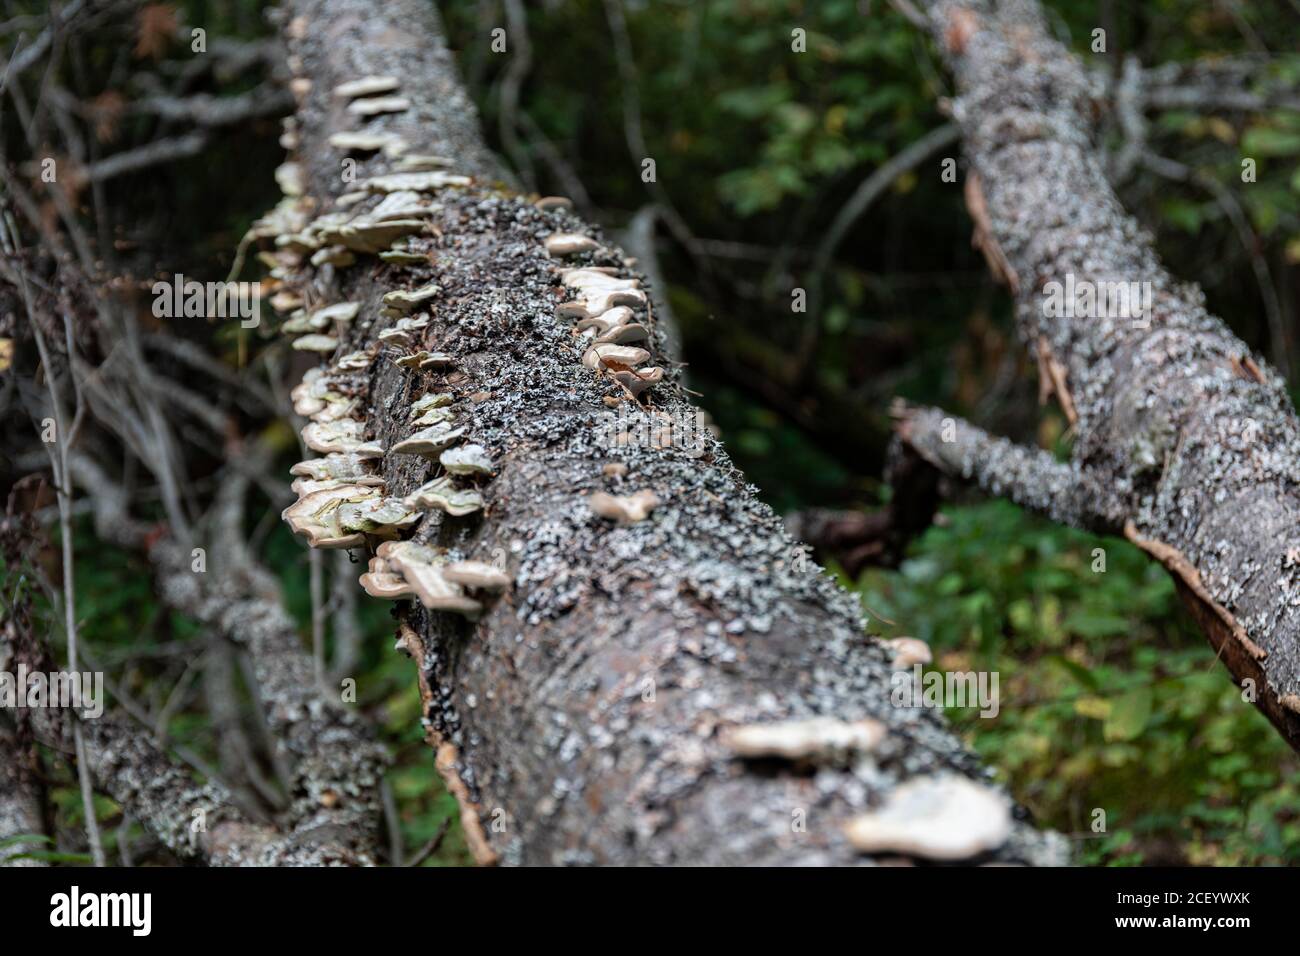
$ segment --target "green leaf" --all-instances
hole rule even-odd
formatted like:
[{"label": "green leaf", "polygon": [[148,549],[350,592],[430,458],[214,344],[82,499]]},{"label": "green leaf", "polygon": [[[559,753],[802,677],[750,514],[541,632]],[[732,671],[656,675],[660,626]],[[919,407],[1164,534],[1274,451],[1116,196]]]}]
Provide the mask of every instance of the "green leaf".
[{"label": "green leaf", "polygon": [[1133,740],[1140,736],[1150,718],[1152,707],[1152,696],[1149,688],[1143,688],[1129,692],[1114,700],[1103,726],[1103,736],[1107,742],[1123,742]]}]

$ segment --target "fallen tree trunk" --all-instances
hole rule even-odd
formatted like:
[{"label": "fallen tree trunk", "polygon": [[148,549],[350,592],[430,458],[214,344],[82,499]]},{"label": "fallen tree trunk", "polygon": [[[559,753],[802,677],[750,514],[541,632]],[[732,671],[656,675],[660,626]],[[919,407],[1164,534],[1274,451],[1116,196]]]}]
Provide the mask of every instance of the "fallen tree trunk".
[{"label": "fallen tree trunk", "polygon": [[[1080,62],[1047,34],[1037,5],[1029,0],[992,4],[975,0],[938,0],[927,5],[928,23],[956,78],[960,96],[952,104],[970,165],[965,191],[978,245],[1016,298],[1019,332],[1037,361],[1046,393],[1055,395],[1074,431],[1073,463],[1060,465],[1045,453],[1015,448],[934,410],[904,410],[898,425],[900,440],[934,466],[1066,523],[1125,536],[1168,567],[1185,602],[1232,674],[1293,748],[1300,747],[1300,430],[1284,381],[1207,310],[1199,287],[1177,281],[1160,265],[1148,235],[1125,213],[1105,177],[1098,150],[1090,137],[1088,85]],[[1148,309],[1118,309],[1117,283],[1151,296]]]},{"label": "fallen tree trunk", "polygon": [[[890,653],[866,636],[856,601],[802,560],[802,552],[707,433],[673,441],[695,417],[671,369],[637,400],[616,379],[641,387],[619,364],[583,365],[586,344],[555,309],[566,299],[559,266],[572,263],[628,274],[622,254],[595,241],[573,243],[592,249],[560,261],[554,234],[593,235],[593,229],[563,209],[539,209],[496,185],[503,177],[479,137],[473,108],[460,87],[434,12],[420,0],[293,0],[286,29],[300,105],[294,137],[305,197],[294,208],[299,215],[366,214],[375,200],[346,193],[382,192],[373,177],[401,168],[400,157],[339,147],[343,131],[401,138],[405,156],[437,154],[474,181],[441,187],[397,263],[358,252],[355,265],[309,267],[306,250],[281,256],[284,285],[313,309],[342,301],[360,305],[321,381],[356,401],[364,438],[386,450],[373,463],[390,497],[413,492],[437,467],[392,449],[411,432],[408,409],[422,395],[448,395],[455,426],[490,456],[494,474],[479,484],[483,513],[458,518],[435,509],[422,517],[412,539],[449,560],[497,561],[510,586],[475,622],[413,603],[398,605],[400,644],[418,661],[427,730],[479,861],[519,863],[846,863],[871,860],[852,849],[843,827],[912,778],[941,771],[978,779],[988,775],[931,710],[892,707]],[[811,755],[820,770],[785,760],[741,760],[726,739],[727,728],[816,717],[834,718],[838,729],[871,717],[888,732],[869,757],[849,749]],[[1064,840],[1035,830],[1019,816],[982,858],[1047,863],[1064,860]],[[366,115],[334,94],[338,85],[369,76],[395,77],[404,104]],[[438,287],[405,316],[421,318],[398,349],[377,342],[403,309],[386,293],[427,288]],[[644,520],[607,518],[628,505],[601,495],[653,494],[658,503]],[[650,299],[635,322],[649,328],[648,352],[662,356],[665,345]],[[421,370],[393,362],[417,350],[446,353]]]}]

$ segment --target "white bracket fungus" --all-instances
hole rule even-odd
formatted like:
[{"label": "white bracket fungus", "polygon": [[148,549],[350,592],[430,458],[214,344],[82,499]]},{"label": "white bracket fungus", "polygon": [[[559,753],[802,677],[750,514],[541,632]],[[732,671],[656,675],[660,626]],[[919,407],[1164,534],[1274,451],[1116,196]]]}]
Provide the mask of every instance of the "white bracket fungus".
[{"label": "white bracket fungus", "polygon": [[600,517],[614,520],[620,524],[630,524],[644,520],[660,503],[659,497],[649,490],[643,490],[630,495],[617,496],[601,491],[593,492],[587,500],[592,511]]},{"label": "white bracket fungus", "polygon": [[294,533],[305,535],[311,548],[349,548],[364,543],[364,534],[357,530],[344,528],[340,520],[340,510],[343,505],[362,502],[380,496],[379,490],[373,487],[354,485],[341,485],[334,488],[325,489],[305,495],[282,512],[282,519],[288,523]]},{"label": "white bracket fungus", "polygon": [[444,610],[463,615],[473,620],[483,611],[483,605],[465,596],[462,587],[446,579],[443,570],[447,563],[443,557],[431,548],[408,541],[395,541],[381,544],[376,553],[385,561],[388,568],[400,573],[425,608],[432,610]]},{"label": "white bracket fungus", "polygon": [[348,112],[357,116],[370,117],[386,113],[394,113],[403,112],[410,108],[411,103],[409,99],[399,96],[384,96],[354,100],[347,107]]},{"label": "white bracket fungus", "polygon": [[401,313],[410,313],[434,298],[441,292],[441,288],[435,283],[430,283],[413,290],[395,290],[385,294],[382,301],[384,305]]},{"label": "white bracket fungus", "polygon": [[916,664],[929,664],[932,660],[932,653],[927,643],[917,638],[911,637],[900,637],[883,642],[894,654],[892,664],[893,670],[909,670]]},{"label": "white bracket fungus", "polygon": [[465,433],[465,428],[454,428],[447,423],[440,423],[419,431],[393,446],[391,452],[398,454],[407,454],[420,455],[435,461],[440,453],[461,439]]},{"label": "white bracket fungus", "polygon": [[400,81],[397,77],[368,75],[360,78],[342,83],[336,86],[332,92],[335,97],[341,99],[350,99],[394,92],[400,88]]},{"label": "white bracket fungus", "polygon": [[449,474],[456,475],[489,476],[493,474],[493,463],[483,447],[477,444],[467,444],[462,446],[447,449],[440,454],[439,461]]},{"label": "white bracket fungus", "polygon": [[850,843],[859,851],[872,853],[891,852],[936,860],[953,861],[964,860],[999,847],[1010,837],[1012,826],[1009,803],[1004,796],[989,788],[954,773],[912,779],[891,791],[879,810],[856,817],[847,824],[845,831]]},{"label": "white bracket fungus", "polygon": [[292,348],[299,351],[306,351],[325,354],[334,352],[339,347],[339,340],[333,336],[321,334],[309,334],[293,340]]},{"label": "white bracket fungus", "polygon": [[452,516],[463,516],[481,510],[484,504],[480,493],[472,489],[459,489],[455,487],[448,476],[441,476],[425,483],[405,498],[404,502],[407,507],[424,510],[438,509]]},{"label": "white bracket fungus", "polygon": [[884,723],[870,718],[849,722],[827,717],[735,727],[723,734],[724,743],[738,756],[749,758],[771,757],[794,761],[842,759],[874,750],[888,735]]},{"label": "white bracket fungus", "polygon": [[485,562],[470,560],[448,563],[443,569],[444,579],[462,586],[491,593],[499,593],[509,588],[512,582],[509,576],[492,565]]},{"label": "white bracket fungus", "polygon": [[585,235],[573,233],[556,233],[546,238],[544,243],[546,251],[550,256],[565,256],[594,251],[601,248],[596,241]]}]

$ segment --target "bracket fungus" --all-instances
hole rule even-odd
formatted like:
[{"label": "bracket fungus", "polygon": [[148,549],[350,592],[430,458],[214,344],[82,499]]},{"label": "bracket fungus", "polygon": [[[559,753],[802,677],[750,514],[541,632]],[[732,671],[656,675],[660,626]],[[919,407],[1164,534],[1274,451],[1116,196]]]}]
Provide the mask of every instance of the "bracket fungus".
[{"label": "bracket fungus", "polygon": [[399,367],[407,369],[415,369],[421,367],[421,363],[432,354],[426,350],[421,350],[414,352],[402,355],[394,359],[394,364]]},{"label": "bracket fungus", "polygon": [[389,193],[401,191],[411,191],[425,193],[431,193],[450,186],[468,186],[472,181],[469,177],[440,170],[401,172],[391,173],[370,178],[362,184],[363,188],[372,193]]},{"label": "bracket fungus", "polygon": [[584,366],[593,370],[599,370],[603,368],[630,368],[650,359],[650,353],[643,348],[610,344],[595,344],[583,354],[582,362]]},{"label": "bracket fungus", "polygon": [[396,541],[382,543],[376,553],[384,560],[387,567],[400,574],[426,609],[447,611],[475,619],[481,614],[484,605],[467,597],[462,587],[446,578],[443,571],[447,563],[444,557],[430,547],[407,541]]},{"label": "bracket fungus", "polygon": [[374,352],[369,349],[364,349],[345,354],[336,361],[335,368],[341,371],[364,371],[368,369],[374,360]]},{"label": "bracket fungus", "polygon": [[547,254],[553,256],[565,256],[594,251],[601,248],[596,241],[585,235],[573,233],[556,233],[547,237],[544,244]]},{"label": "bracket fungus", "polygon": [[534,206],[539,210],[544,211],[572,208],[573,204],[572,200],[566,197],[556,196],[546,196],[538,199],[534,202]]},{"label": "bracket fungus", "polygon": [[351,131],[335,133],[329,136],[328,143],[331,147],[346,151],[368,152],[383,151],[385,155],[394,158],[401,155],[407,147],[405,140],[397,134],[385,133],[374,133]]},{"label": "bracket fungus", "polygon": [[465,587],[492,593],[499,593],[509,588],[512,582],[509,576],[489,563],[472,560],[465,560],[447,564],[442,571],[446,580]]},{"label": "bracket fungus", "polygon": [[649,490],[644,490],[625,496],[615,496],[602,491],[593,492],[588,499],[589,508],[600,517],[613,520],[620,524],[629,524],[643,521],[660,503],[659,497]]},{"label": "bracket fungus", "polygon": [[450,475],[489,476],[493,474],[493,464],[485,449],[479,444],[468,444],[444,450],[438,460]]},{"label": "bracket fungus", "polygon": [[410,408],[410,414],[412,418],[417,418],[434,409],[443,408],[452,404],[453,400],[451,394],[443,392],[430,392],[413,402]]},{"label": "bracket fungus", "polygon": [[364,543],[364,534],[359,530],[345,528],[341,522],[340,509],[345,504],[354,504],[378,497],[380,493],[374,486],[346,485],[320,490],[305,495],[282,511],[282,519],[287,522],[294,533],[305,535],[311,548],[350,548]]},{"label": "bracket fungus", "polygon": [[369,472],[366,458],[357,455],[338,452],[297,463],[290,470],[290,474],[317,480],[333,479],[361,485],[383,485],[383,479]]},{"label": "bracket fungus", "polygon": [[911,779],[889,793],[880,809],[854,818],[846,826],[845,831],[850,843],[858,850],[869,853],[893,852],[932,860],[953,861],[965,860],[1000,847],[1011,836],[1012,824],[1009,801],[990,788],[953,773]]},{"label": "bracket fungus", "polygon": [[353,100],[347,107],[347,111],[355,116],[370,117],[386,113],[394,113],[403,112],[410,108],[411,102],[408,98],[399,96],[380,96]]},{"label": "bracket fungus", "polygon": [[308,334],[294,340],[292,344],[292,348],[299,351],[306,351],[325,354],[334,352],[339,347],[339,340],[333,336],[321,334]]},{"label": "bracket fungus", "polygon": [[441,293],[441,288],[435,283],[430,283],[413,290],[395,290],[385,294],[382,301],[385,306],[401,313],[411,313]]},{"label": "bracket fungus", "polygon": [[332,92],[335,97],[341,99],[350,99],[394,92],[400,88],[400,80],[393,76],[383,76],[370,75],[342,83],[336,86]]},{"label": "bracket fungus", "polygon": [[390,569],[385,559],[375,555],[370,558],[367,571],[359,576],[359,582],[368,595],[379,599],[397,600],[416,596],[415,592],[406,581],[404,577]]},{"label": "bracket fungus", "polygon": [[635,399],[640,393],[662,381],[664,373],[663,368],[656,366],[652,366],[640,369],[616,370],[610,373],[612,378],[625,389]]},{"label": "bracket fungus", "polygon": [[842,759],[874,750],[888,735],[884,723],[870,718],[849,722],[827,717],[818,717],[805,720],[740,726],[731,729],[723,735],[724,743],[738,756],[746,758],[772,757],[793,761]]},{"label": "bracket fungus", "polygon": [[302,429],[301,436],[308,448],[323,453],[335,452],[342,453],[349,453],[362,458],[382,457],[383,449],[378,443],[364,441],[365,423],[352,419],[342,419],[331,422],[311,422]]},{"label": "bracket fungus", "polygon": [[480,493],[472,489],[457,489],[448,476],[442,476],[428,481],[405,498],[404,502],[408,507],[421,510],[436,509],[456,517],[467,515],[483,509],[483,501]]},{"label": "bracket fungus", "polygon": [[440,423],[418,431],[402,441],[392,446],[391,451],[396,454],[405,454],[420,455],[434,461],[446,449],[458,442],[464,435],[465,428],[455,428],[447,423]]},{"label": "bracket fungus", "polygon": [[932,654],[929,645],[920,639],[912,637],[900,637],[882,642],[894,653],[892,664],[894,670],[909,670],[916,664],[929,664],[932,660]]},{"label": "bracket fungus", "polygon": [[338,506],[338,525],[344,531],[359,532],[385,538],[394,538],[417,523],[422,517],[419,512],[407,507],[400,498],[377,497],[357,502],[347,501]]}]

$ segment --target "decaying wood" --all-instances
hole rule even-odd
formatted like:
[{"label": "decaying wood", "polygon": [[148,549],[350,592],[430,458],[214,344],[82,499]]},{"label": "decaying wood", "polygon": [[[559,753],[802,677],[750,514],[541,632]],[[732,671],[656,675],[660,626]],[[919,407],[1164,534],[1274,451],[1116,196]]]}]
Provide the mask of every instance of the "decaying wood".
[{"label": "decaying wood", "polygon": [[[1122,208],[1106,178],[1090,128],[1089,81],[1080,62],[1051,37],[1033,0],[930,0],[926,11],[932,34],[945,52],[960,94],[952,105],[972,171],[965,191],[979,241],[996,276],[1022,279],[1016,295],[1020,333],[1073,425],[1076,437],[1070,465],[1000,442],[961,422],[944,442],[942,412],[911,409],[898,430],[903,443],[939,468],[1071,524],[1125,534],[1171,570],[1183,596],[1236,680],[1254,680],[1257,703],[1291,745],[1300,749],[1300,716],[1283,702],[1300,692],[1300,567],[1288,558],[1300,544],[1300,428],[1283,380],[1208,312],[1200,289],[1173,278],[1158,261],[1149,236]],[[1076,282],[1150,282],[1151,309],[1140,321],[1125,316],[1068,317],[1045,308],[1044,286],[1072,275]]]},{"label": "decaying wood", "polygon": [[[945,769],[978,778],[986,774],[932,710],[892,707],[890,653],[865,635],[859,606],[812,565],[793,560],[798,548],[708,434],[701,449],[607,441],[610,408],[657,424],[694,415],[673,368],[634,402],[609,374],[584,367],[570,317],[555,314],[567,295],[558,270],[579,264],[634,276],[621,254],[564,207],[539,208],[499,186],[504,177],[486,149],[429,5],[418,0],[292,0],[286,33],[298,72],[297,158],[313,213],[328,213],[352,186],[339,176],[344,155],[327,141],[343,129],[402,136],[414,152],[451,158],[450,172],[472,176],[472,184],[438,190],[425,228],[407,247],[425,260],[399,266],[362,256],[354,266],[300,271],[300,291],[316,303],[359,301],[362,309],[337,354],[366,347],[395,320],[378,313],[384,293],[437,283],[417,348],[449,353],[454,369],[406,369],[382,354],[355,382],[364,401],[365,435],[387,449],[409,435],[407,408],[429,390],[451,392],[457,426],[484,448],[497,469],[481,486],[486,512],[461,518],[430,512],[413,538],[464,560],[501,559],[513,585],[474,622],[409,603],[397,604],[403,641],[418,665],[427,731],[481,858],[509,863],[869,863],[844,837],[844,824],[904,781]],[[809,775],[794,765],[758,766],[724,747],[726,727],[815,718],[881,721],[888,733],[869,761]],[[341,83],[370,75],[397,75],[410,108],[361,119],[342,110],[329,93]],[[1064,860],[1062,840],[1019,821],[992,858],[1040,863]],[[642,520],[622,525],[594,514],[587,501],[597,491],[618,496],[650,491],[661,502]],[[428,478],[427,461],[389,453],[376,463],[390,495],[406,495]],[[595,238],[595,251],[563,259],[547,256],[546,240],[556,234]],[[383,154],[356,155],[356,182],[392,169]],[[648,351],[665,367],[666,340],[647,309]]]}]

